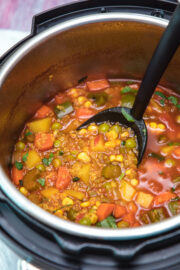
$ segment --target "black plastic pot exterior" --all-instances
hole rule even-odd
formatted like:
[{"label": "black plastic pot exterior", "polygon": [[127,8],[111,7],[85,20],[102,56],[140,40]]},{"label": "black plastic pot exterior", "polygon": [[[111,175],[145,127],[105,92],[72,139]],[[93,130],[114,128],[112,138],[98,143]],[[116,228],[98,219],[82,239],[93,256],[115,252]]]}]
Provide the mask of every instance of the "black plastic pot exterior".
[{"label": "black plastic pot exterior", "polygon": [[[132,232],[127,230],[124,232],[125,236],[115,236],[115,230],[112,234],[105,230],[104,237],[92,233],[92,238],[90,232],[87,239],[81,236],[84,229],[80,225],[78,230],[73,233],[73,229],[68,231],[69,224],[64,230],[59,230],[58,226],[52,227],[50,223],[46,223],[41,218],[41,211],[38,218],[34,218],[29,209],[33,207],[31,202],[26,202],[22,195],[17,204],[7,193],[7,188],[1,184],[6,182],[1,181],[0,212],[0,224],[1,238],[22,257],[44,269],[157,269],[180,269],[180,246],[179,242],[180,234],[179,223],[176,221],[169,222],[165,227],[162,223],[162,231],[156,230],[156,225],[153,229],[157,232],[145,235],[137,230]],[[35,66],[31,73],[26,74],[26,69],[24,69],[24,79],[22,73],[17,78],[13,75],[10,79],[6,78],[6,86],[4,87],[2,82],[2,98],[0,102],[1,108],[5,107],[5,101],[8,96],[8,102],[12,107],[8,116],[5,115],[5,109],[0,115],[2,122],[0,129],[0,135],[1,143],[6,138],[8,142],[0,146],[1,162],[2,169],[1,174],[3,178],[8,175],[8,166],[9,156],[5,156],[5,151],[12,149],[12,145],[8,144],[9,135],[2,132],[7,126],[7,119],[11,120],[12,114],[17,114],[9,131],[9,133],[15,140],[25,120],[40,106],[41,102],[46,100],[52,96],[59,90],[58,82],[64,90],[68,86],[63,82],[68,79],[64,74],[68,71],[68,65],[72,60],[67,58],[64,65],[47,69],[48,63],[44,70],[39,74]],[[73,19],[77,19],[85,17],[89,15],[110,14],[124,14],[124,21],[129,21],[127,24],[131,32],[139,26],[134,19],[136,15],[152,17],[153,22],[151,27],[147,26],[147,30],[150,30],[157,42],[159,36],[155,35],[155,23],[154,18],[160,18],[169,19],[176,5],[173,1],[139,1],[135,0],[113,1],[96,1],[84,1],[52,10],[34,17],[33,22],[31,35],[21,42],[0,59],[0,72],[15,53],[20,48],[37,36],[37,37],[58,24],[65,23]],[[19,98],[14,103],[14,94],[6,91],[13,81],[18,82],[26,79],[27,83],[22,84],[22,89]],[[54,70],[57,71],[59,67],[61,68],[62,78],[53,84],[47,78]],[[77,74],[70,77],[71,85],[75,84],[82,77],[87,74],[82,72],[87,67],[82,65]],[[102,72],[118,78],[117,69],[112,69],[108,70],[105,62],[100,58],[105,67]],[[177,88],[177,83],[172,84],[175,74],[171,77],[171,72],[172,66],[165,79],[172,87]],[[145,56],[146,60],[139,66],[136,78],[140,78],[144,65],[149,60]],[[27,103],[28,97],[33,106],[28,105],[25,111],[21,111],[20,106]],[[110,26],[106,28],[109,32],[113,27],[113,21],[118,22],[118,17],[114,16]],[[67,50],[69,45],[65,42],[61,50],[62,55]],[[46,50],[47,62],[51,62],[48,55],[48,47],[44,42],[43,46]],[[32,86],[35,86],[34,95],[34,99],[30,99]],[[133,68],[128,69],[124,66],[129,77],[133,72]],[[62,44],[68,34],[62,32]],[[87,75],[95,76],[96,71],[90,71]],[[34,46],[32,50],[38,58],[38,52]],[[88,24],[85,32],[81,29],[83,34],[89,33]],[[109,19],[105,19],[101,24],[102,28]],[[56,47],[56,41],[52,39],[51,45]],[[139,57],[138,48],[135,56]],[[23,57],[22,59],[21,70],[23,70]],[[107,48],[105,48],[104,54],[108,53]],[[76,60],[80,57],[76,52]],[[180,61],[175,61],[177,67]],[[160,34],[163,30],[158,27]],[[22,208],[21,201],[26,207]],[[135,23],[134,28],[129,25]],[[101,75],[98,69],[98,76],[102,76]],[[75,34],[73,29],[71,35]],[[35,79],[31,82],[33,75]],[[148,24],[148,20],[143,24]],[[130,16],[126,19],[125,20],[125,16]],[[91,20],[90,24],[95,23]],[[166,25],[165,21],[161,23]],[[55,55],[51,54],[55,59]],[[31,61],[35,63],[35,59]],[[9,71],[13,74],[13,70]],[[31,52],[28,52],[30,57]]]}]

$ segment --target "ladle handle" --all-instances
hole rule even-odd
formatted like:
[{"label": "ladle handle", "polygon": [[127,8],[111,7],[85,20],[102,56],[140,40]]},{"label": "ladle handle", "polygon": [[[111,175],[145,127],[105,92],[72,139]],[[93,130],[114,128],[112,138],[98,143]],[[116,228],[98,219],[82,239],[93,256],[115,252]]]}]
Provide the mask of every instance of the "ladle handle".
[{"label": "ladle handle", "polygon": [[155,51],[147,68],[139,90],[137,95],[131,112],[133,117],[138,120],[142,119],[144,113],[147,107],[156,87],[169,63],[180,43],[180,5],[178,5],[159,43]]}]

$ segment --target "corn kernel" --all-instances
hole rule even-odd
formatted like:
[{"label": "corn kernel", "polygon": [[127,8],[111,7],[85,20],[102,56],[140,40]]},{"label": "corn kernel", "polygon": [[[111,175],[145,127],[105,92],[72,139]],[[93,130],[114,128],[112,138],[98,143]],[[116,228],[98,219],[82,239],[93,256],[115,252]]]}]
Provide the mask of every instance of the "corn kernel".
[{"label": "corn kernel", "polygon": [[82,96],[80,96],[81,97],[77,97],[79,98],[77,99],[79,104],[82,104],[86,101],[86,97]]},{"label": "corn kernel", "polygon": [[117,187],[117,183],[115,181],[111,181],[111,187],[113,188]]},{"label": "corn kernel", "polygon": [[56,211],[55,214],[58,215],[63,215],[63,211],[60,209]]},{"label": "corn kernel", "polygon": [[121,134],[121,138],[124,139],[128,137],[129,135],[129,133],[130,132],[126,131]]},{"label": "corn kernel", "polygon": [[114,155],[110,155],[110,161],[113,162],[116,158],[116,156]]},{"label": "corn kernel", "polygon": [[93,124],[92,124],[88,126],[88,131],[98,131],[98,129],[97,125]]},{"label": "corn kernel", "polygon": [[88,108],[92,106],[92,103],[90,101],[86,101],[84,105],[84,107]]},{"label": "corn kernel", "polygon": [[180,124],[180,115],[177,115],[176,120],[177,123]]},{"label": "corn kernel", "polygon": [[126,175],[130,175],[132,170],[131,169],[127,169],[129,170],[126,170]]},{"label": "corn kernel", "polygon": [[79,134],[81,135],[85,135],[87,132],[87,130],[83,128],[84,129],[80,129]]},{"label": "corn kernel", "polygon": [[149,126],[153,129],[156,129],[157,127],[157,123],[153,122],[150,122]]},{"label": "corn kernel", "polygon": [[95,224],[96,223],[98,219],[97,215],[93,213],[89,213],[88,216],[91,221],[91,224]]},{"label": "corn kernel", "polygon": [[164,124],[158,124],[157,127],[158,129],[165,130],[166,128]]},{"label": "corn kernel", "polygon": [[78,97],[78,92],[76,88],[72,88],[69,92],[69,94],[73,96],[74,97]]},{"label": "corn kernel", "polygon": [[115,159],[116,161],[121,162],[123,161],[123,156],[121,155],[117,155]]},{"label": "corn kernel", "polygon": [[138,185],[138,180],[136,179],[132,179],[131,181],[131,185],[135,186]]},{"label": "corn kernel", "polygon": [[[98,201],[96,201],[96,210],[97,208],[98,207],[99,207],[101,203]],[[94,205],[94,207],[95,207],[95,206]]]},{"label": "corn kernel", "polygon": [[90,158],[87,154],[86,152],[82,152],[78,154],[77,158],[82,161],[84,162],[88,162],[86,163],[90,162],[91,159]]},{"label": "corn kernel", "polygon": [[121,140],[117,139],[115,141],[115,145],[117,146],[121,144]]},{"label": "corn kernel", "polygon": [[110,142],[111,141],[117,139],[118,135],[116,131],[112,130],[108,132],[107,131],[106,136]]},{"label": "corn kernel", "polygon": [[87,207],[91,204],[89,203],[91,202],[87,201],[82,203],[79,205],[82,207]]},{"label": "corn kernel", "polygon": [[69,205],[73,205],[74,203],[72,199],[67,197],[63,199],[62,204],[64,206]]},{"label": "corn kernel", "polygon": [[27,189],[25,187],[21,187],[20,190],[21,193],[26,196],[28,193]]},{"label": "corn kernel", "polygon": [[116,145],[116,141],[107,141],[109,142],[105,142],[105,147],[110,148],[114,148]]}]

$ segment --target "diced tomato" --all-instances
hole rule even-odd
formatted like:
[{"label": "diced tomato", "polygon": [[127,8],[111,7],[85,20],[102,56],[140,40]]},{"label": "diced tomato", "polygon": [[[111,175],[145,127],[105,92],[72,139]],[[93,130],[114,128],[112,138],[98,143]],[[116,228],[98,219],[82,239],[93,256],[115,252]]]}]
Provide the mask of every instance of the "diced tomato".
[{"label": "diced tomato", "polygon": [[19,170],[14,166],[13,165],[12,172],[12,178],[13,182],[17,185],[19,185],[19,181],[23,179],[24,170],[23,172],[23,170]]},{"label": "diced tomato", "polygon": [[109,80],[103,79],[102,80],[88,81],[86,84],[89,91],[97,91],[110,87],[110,85],[108,81]]},{"label": "diced tomato", "polygon": [[54,138],[53,134],[47,133],[37,133],[35,136],[35,140],[34,142],[35,146],[38,150],[43,151],[50,149],[53,147],[54,139]]},{"label": "diced tomato", "polygon": [[76,117],[79,119],[87,119],[91,117],[95,114],[93,110],[88,108],[80,108],[76,110]]},{"label": "diced tomato", "polygon": [[52,109],[49,107],[45,105],[44,105],[36,112],[35,117],[36,118],[37,118],[41,119],[46,117],[53,113]]},{"label": "diced tomato", "polygon": [[120,205],[115,205],[113,214],[115,218],[119,218],[126,214],[126,208]]},{"label": "diced tomato", "polygon": [[162,121],[167,127],[167,132],[169,139],[173,141],[174,139],[174,134],[176,134],[176,138],[179,139],[180,139],[180,132],[177,132],[178,128],[178,127],[172,120],[172,118],[171,118],[169,113],[163,113],[165,114],[161,114],[159,118],[161,122]]},{"label": "diced tomato", "polygon": [[176,197],[176,195],[172,193],[167,191],[168,192],[161,193],[161,194],[156,196],[154,200],[154,205],[157,205],[162,204]]},{"label": "diced tomato", "polygon": [[56,188],[60,189],[61,190],[66,189],[69,184],[71,180],[72,177],[71,176],[69,171],[67,167],[59,167],[58,172],[58,174],[56,184]]},{"label": "diced tomato", "polygon": [[114,209],[114,204],[102,203],[98,208],[97,212],[98,220],[99,221],[101,221],[108,217],[113,211]]},{"label": "diced tomato", "polygon": [[129,223],[131,227],[132,225],[133,227],[133,225],[135,221],[135,218],[134,213],[131,212],[123,216],[123,221],[125,221]]},{"label": "diced tomato", "polygon": [[55,103],[58,104],[65,103],[63,102],[67,101],[68,97],[63,94],[64,93],[59,93],[59,94],[55,96]]}]

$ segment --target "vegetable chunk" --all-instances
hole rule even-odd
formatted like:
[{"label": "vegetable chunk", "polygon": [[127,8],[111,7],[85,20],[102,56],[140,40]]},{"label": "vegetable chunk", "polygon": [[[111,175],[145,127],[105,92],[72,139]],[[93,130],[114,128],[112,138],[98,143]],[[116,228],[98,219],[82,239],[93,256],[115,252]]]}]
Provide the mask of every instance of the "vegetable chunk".
[{"label": "vegetable chunk", "polygon": [[90,81],[89,80],[86,84],[89,91],[97,91],[110,87],[110,85],[108,81],[109,80],[103,79],[102,80]]},{"label": "vegetable chunk", "polygon": [[28,153],[27,158],[25,162],[28,169],[31,169],[41,162],[41,159],[39,154],[37,154],[39,153],[33,150],[30,150]]},{"label": "vegetable chunk", "polygon": [[110,204],[104,203],[100,205],[97,211],[98,221],[101,221],[108,217],[113,211],[114,207],[114,204]]},{"label": "vegetable chunk", "polygon": [[136,202],[140,205],[145,208],[149,208],[154,198],[151,194],[143,192],[138,192],[137,199],[136,197]]},{"label": "vegetable chunk", "polygon": [[120,191],[122,196],[124,200],[129,201],[131,201],[133,198],[136,192],[136,191],[127,181],[123,180],[121,180],[121,184]]},{"label": "vegetable chunk", "polygon": [[60,167],[58,170],[58,174],[56,184],[56,188],[58,188],[60,190],[64,190],[69,185],[71,180],[71,176],[69,171],[68,168],[64,167]]},{"label": "vegetable chunk", "polygon": [[38,150],[43,151],[51,149],[53,146],[54,138],[53,134],[47,133],[37,133],[35,136],[35,146],[36,146]]},{"label": "vegetable chunk", "polygon": [[28,128],[33,132],[36,133],[40,132],[44,132],[44,133],[49,131],[50,130],[51,122],[51,118],[43,118],[45,119],[36,120],[27,124]]}]

